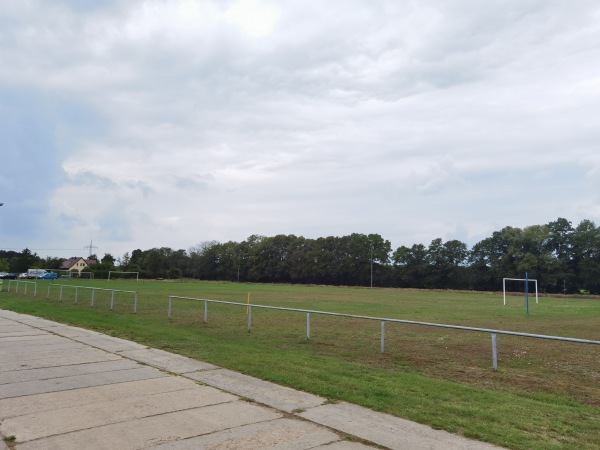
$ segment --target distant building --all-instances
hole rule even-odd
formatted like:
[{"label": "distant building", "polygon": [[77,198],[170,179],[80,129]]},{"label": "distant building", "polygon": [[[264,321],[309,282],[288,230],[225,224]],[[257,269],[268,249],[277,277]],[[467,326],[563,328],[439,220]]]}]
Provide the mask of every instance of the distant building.
[{"label": "distant building", "polygon": [[76,271],[80,273],[90,266],[97,263],[97,260],[93,259],[85,259],[81,257],[73,257],[64,261],[61,265],[60,269],[63,270]]}]

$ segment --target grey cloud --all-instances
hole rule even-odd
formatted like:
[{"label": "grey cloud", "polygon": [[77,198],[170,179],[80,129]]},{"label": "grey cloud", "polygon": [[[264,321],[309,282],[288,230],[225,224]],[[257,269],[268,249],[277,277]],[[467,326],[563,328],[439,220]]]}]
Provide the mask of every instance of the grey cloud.
[{"label": "grey cloud", "polygon": [[[477,5],[464,0],[438,1],[258,2],[276,19],[263,27],[224,14],[236,2],[137,2],[9,2],[0,8],[0,58],[6,63],[0,76],[0,137],[10,151],[0,177],[2,196],[34,199],[21,204],[10,233],[27,228],[29,235],[44,235],[42,225],[54,207],[58,224],[72,224],[73,239],[85,243],[93,233],[120,247],[112,253],[162,244],[185,248],[201,239],[243,239],[253,233],[333,235],[355,232],[377,232],[396,243],[430,242],[433,238],[458,236],[475,239],[499,224],[527,225],[561,217],[600,219],[594,169],[600,166],[597,160],[600,56],[599,6],[593,1],[494,0]],[[188,206],[202,196],[202,214]],[[538,202],[525,209],[523,193]],[[2,234],[7,231],[6,214],[1,215]],[[33,174],[26,185],[21,174]]]},{"label": "grey cloud", "polygon": [[208,189],[211,183],[215,178],[211,175],[192,175],[194,176],[182,177],[175,177],[175,184],[178,188],[183,190],[190,189],[204,191]]}]

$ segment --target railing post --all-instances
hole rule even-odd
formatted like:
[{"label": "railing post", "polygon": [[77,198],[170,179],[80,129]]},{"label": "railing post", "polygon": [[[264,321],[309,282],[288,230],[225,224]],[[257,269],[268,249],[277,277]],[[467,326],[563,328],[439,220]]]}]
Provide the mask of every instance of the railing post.
[{"label": "railing post", "polygon": [[249,306],[248,309],[248,313],[247,328],[247,332],[250,333],[251,329],[252,311],[252,306]]},{"label": "railing post", "polygon": [[28,283],[25,283],[24,294],[25,296],[27,293],[27,289]]},{"label": "railing post", "polygon": [[138,313],[137,312],[137,308],[138,294],[137,292],[134,292],[134,314]]},{"label": "railing post", "polygon": [[92,288],[91,302],[91,306],[94,306],[95,290],[95,288]]},{"label": "railing post", "polygon": [[496,346],[497,338],[496,333],[491,333],[492,341],[492,349],[493,369],[495,371],[497,371],[497,366],[498,368],[497,361],[497,344]]},{"label": "railing post", "polygon": [[75,290],[75,302],[77,305],[78,301],[78,288],[76,285]]},{"label": "railing post", "polygon": [[385,321],[381,321],[381,352],[383,355],[385,348]]},{"label": "railing post", "polygon": [[307,340],[310,340],[310,313],[307,313]]},{"label": "railing post", "polygon": [[168,313],[168,319],[171,319],[172,303],[172,298],[173,297],[169,296]]},{"label": "railing post", "polygon": [[62,302],[63,287],[62,285],[60,286],[59,301]]},{"label": "railing post", "polygon": [[113,310],[114,305],[115,291],[116,290],[112,290],[111,301],[110,310]]},{"label": "railing post", "polygon": [[204,304],[204,323],[207,323],[208,315],[208,303],[205,299]]}]

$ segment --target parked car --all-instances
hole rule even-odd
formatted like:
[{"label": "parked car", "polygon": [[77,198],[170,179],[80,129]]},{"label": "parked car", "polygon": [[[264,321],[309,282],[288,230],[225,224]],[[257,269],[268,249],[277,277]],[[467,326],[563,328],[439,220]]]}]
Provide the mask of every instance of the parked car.
[{"label": "parked car", "polygon": [[23,279],[27,279],[28,277],[28,273],[20,273],[18,276],[18,278]]},{"label": "parked car", "polygon": [[38,279],[56,279],[58,278],[56,273],[52,272],[48,272],[44,274],[39,276]]},{"label": "parked car", "polygon": [[0,272],[0,279],[15,279],[17,278],[17,274],[13,273],[2,272],[1,274]]}]

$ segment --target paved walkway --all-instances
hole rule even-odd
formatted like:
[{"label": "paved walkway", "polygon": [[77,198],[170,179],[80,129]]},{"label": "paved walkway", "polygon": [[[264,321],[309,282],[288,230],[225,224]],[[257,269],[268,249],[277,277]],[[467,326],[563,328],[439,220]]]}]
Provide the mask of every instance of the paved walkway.
[{"label": "paved walkway", "polygon": [[4,439],[0,445],[18,449],[132,449],[145,448],[168,449],[287,449],[356,450],[377,448],[404,449],[490,449],[497,448],[405,420],[346,403],[329,403],[323,398],[266,382],[209,364],[106,335],[0,309],[0,432]]}]

